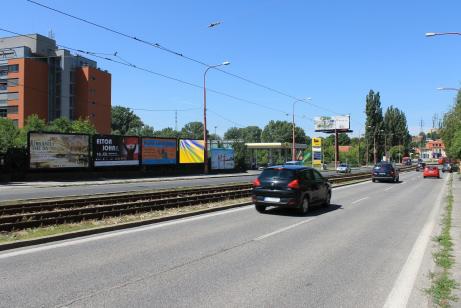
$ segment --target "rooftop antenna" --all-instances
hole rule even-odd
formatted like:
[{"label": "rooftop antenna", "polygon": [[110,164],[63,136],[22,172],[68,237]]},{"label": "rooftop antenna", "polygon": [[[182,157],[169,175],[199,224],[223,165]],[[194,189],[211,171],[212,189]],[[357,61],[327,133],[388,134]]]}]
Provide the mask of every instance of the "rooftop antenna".
[{"label": "rooftop antenna", "polygon": [[48,38],[55,40],[55,35],[52,29],[48,32]]}]

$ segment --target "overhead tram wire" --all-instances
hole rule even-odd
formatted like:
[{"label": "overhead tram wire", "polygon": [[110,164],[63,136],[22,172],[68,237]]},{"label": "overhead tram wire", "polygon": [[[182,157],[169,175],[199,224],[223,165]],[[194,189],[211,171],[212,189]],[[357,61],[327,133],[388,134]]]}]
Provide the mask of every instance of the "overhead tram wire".
[{"label": "overhead tram wire", "polygon": [[[135,36],[127,34],[122,32],[94,22],[88,20],[54,8],[43,4],[33,0],[27,0],[28,2],[63,15],[77,20],[102,29],[110,32],[136,41],[172,54],[193,62],[199,64],[203,66],[210,67],[210,65],[200,60],[187,56],[180,52],[175,51],[169,48],[165,47],[158,43],[153,43]],[[294,100],[298,100],[299,98],[284,92],[276,89],[251,80],[242,76],[228,72],[217,67],[216,70],[233,77],[275,93],[289,98]],[[337,115],[340,115],[340,113],[325,107],[314,104],[311,101],[300,99],[310,105]]]},{"label": "overhead tram wire", "polygon": [[[134,65],[135,64],[127,63],[98,55],[96,53],[59,44],[58,46],[75,52],[80,53],[100,59],[112,62],[129,67],[152,74],[161,77],[171,80],[200,89],[204,88],[200,85],[185,81],[178,78],[159,73],[149,69]],[[280,113],[287,114],[284,110],[271,107],[258,103],[242,98],[223,92],[212,89],[207,87],[207,91],[226,97],[249,104],[251,104],[259,107],[265,109]],[[37,40],[36,38],[27,35],[4,29],[5,28],[0,28],[0,31],[2,31],[20,36],[26,37],[32,39]],[[42,56],[37,58],[43,58]]]}]

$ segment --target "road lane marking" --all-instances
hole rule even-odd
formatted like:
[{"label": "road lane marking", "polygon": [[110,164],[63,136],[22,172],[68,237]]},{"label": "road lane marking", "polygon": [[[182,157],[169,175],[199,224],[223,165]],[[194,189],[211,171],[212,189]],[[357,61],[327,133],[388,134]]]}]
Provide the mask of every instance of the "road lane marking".
[{"label": "road lane marking", "polygon": [[420,267],[422,263],[424,254],[432,235],[433,230],[436,224],[437,218],[445,196],[447,187],[446,183],[446,179],[439,194],[426,222],[413,246],[411,251],[407,258],[407,259],[397,278],[391,291],[389,294],[383,307],[385,308],[402,307],[406,307],[417,277]]},{"label": "road lane marking", "polygon": [[170,226],[189,222],[236,212],[253,209],[254,205],[249,205],[238,208],[202,215],[186,218],[176,220],[163,223],[159,223],[143,227],[137,227],[120,231],[116,231],[100,235],[77,239],[75,240],[70,240],[53,244],[24,249],[0,254],[0,260],[12,257],[45,251],[57,248],[72,246],[84,243],[91,242],[103,239],[107,239],[123,235],[141,232]]},{"label": "road lane marking", "polygon": [[287,231],[294,228],[298,226],[309,222],[315,219],[316,218],[311,218],[307,219],[289,226],[282,228],[272,232],[253,239],[255,241],[259,241],[261,240],[277,234]]},{"label": "road lane marking", "polygon": [[383,190],[386,191],[387,191],[393,188],[394,188],[394,186],[390,186],[392,187],[389,187]]},{"label": "road lane marking", "polygon": [[352,202],[351,204],[355,204],[360,202],[369,198],[370,197],[366,197],[359,199]]}]

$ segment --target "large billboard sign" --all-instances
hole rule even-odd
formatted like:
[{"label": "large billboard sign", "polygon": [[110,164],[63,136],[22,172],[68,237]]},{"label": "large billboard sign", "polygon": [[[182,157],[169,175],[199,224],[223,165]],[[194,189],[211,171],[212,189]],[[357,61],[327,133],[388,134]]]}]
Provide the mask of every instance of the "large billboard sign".
[{"label": "large billboard sign", "polygon": [[179,142],[179,155],[181,164],[194,163],[204,163],[204,149],[205,149],[203,140],[199,140],[181,139]]},{"label": "large billboard sign", "polygon": [[159,165],[176,164],[177,160],[176,156],[177,148],[177,139],[150,138],[142,138],[142,165]]},{"label": "large billboard sign", "polygon": [[140,150],[138,137],[132,137],[113,135],[96,135],[94,138],[94,167],[109,166],[126,166],[139,165],[139,152]]},{"label": "large billboard sign", "polygon": [[234,154],[234,150],[232,149],[212,149],[211,152],[211,169],[216,170],[230,169],[234,169],[235,167]]},{"label": "large billboard sign", "polygon": [[344,130],[349,130],[350,128],[350,117],[351,116],[348,115],[344,116],[340,116],[330,117],[326,116],[316,117],[314,118],[314,122],[315,130],[318,131],[323,131]]},{"label": "large billboard sign", "polygon": [[89,136],[87,135],[61,134],[53,133],[30,133],[28,142],[29,146],[30,160],[30,168],[35,169],[48,168],[52,169],[57,168],[85,168],[89,167],[90,156],[89,149]]}]

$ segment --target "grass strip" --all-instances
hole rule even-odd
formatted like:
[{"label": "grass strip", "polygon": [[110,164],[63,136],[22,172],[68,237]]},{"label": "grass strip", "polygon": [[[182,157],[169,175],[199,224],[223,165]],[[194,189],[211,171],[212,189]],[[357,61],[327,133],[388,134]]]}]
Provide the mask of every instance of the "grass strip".
[{"label": "grass strip", "polygon": [[113,217],[108,217],[101,220],[88,220],[77,223],[62,224],[33,228],[10,232],[0,232],[0,244],[5,243],[9,243],[21,240],[27,240],[66,233],[69,232],[85,230],[107,226],[111,226],[126,223],[146,220],[163,217],[171,216],[223,206],[251,201],[251,198],[246,198],[230,199],[223,201],[196,205],[158,210],[130,215],[125,215]]},{"label": "grass strip", "polygon": [[436,272],[429,274],[432,281],[431,287],[425,291],[430,295],[435,306],[440,307],[452,307],[450,306],[459,299],[453,294],[453,290],[459,287],[459,284],[451,278],[450,270],[454,264],[454,258],[452,254],[453,250],[453,244],[450,232],[452,224],[453,197],[452,190],[453,178],[451,175],[448,184],[448,194],[446,200],[447,204],[445,208],[445,213],[442,220],[442,229],[440,234],[433,239],[438,245],[438,250],[432,254],[437,268]]}]

